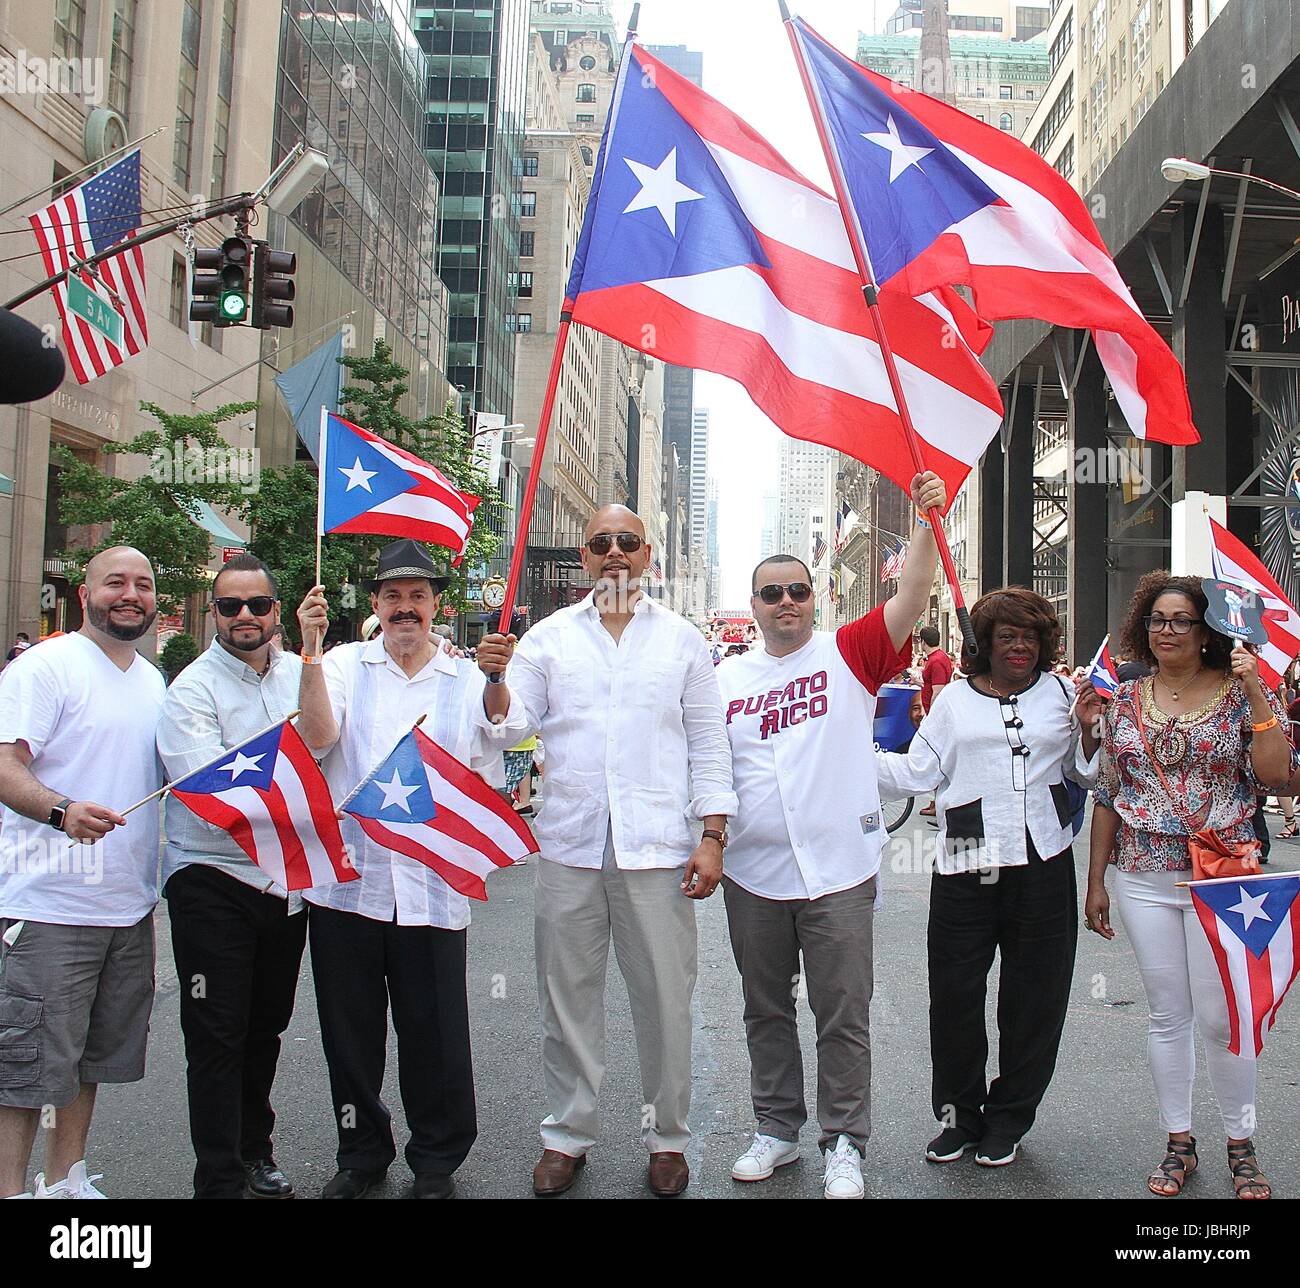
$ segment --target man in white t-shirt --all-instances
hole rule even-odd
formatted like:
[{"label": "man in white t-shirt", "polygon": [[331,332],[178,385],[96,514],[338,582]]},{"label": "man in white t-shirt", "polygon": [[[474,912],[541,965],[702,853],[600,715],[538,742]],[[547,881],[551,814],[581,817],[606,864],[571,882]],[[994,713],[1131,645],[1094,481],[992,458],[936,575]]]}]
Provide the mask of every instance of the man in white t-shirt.
[{"label": "man in white t-shirt", "polygon": [[[912,630],[928,599],[938,554],[933,534],[920,516],[896,594],[884,605],[836,631],[815,631],[812,578],[804,562],[781,554],[764,560],[754,569],[752,607],[765,647],[732,659],[717,670],[727,721],[739,807],[728,846],[723,887],[734,956],[742,976],[756,1136],[731,1173],[738,1181],[760,1181],[799,1157],[798,1135],[807,1117],[795,1001],[804,984],[817,1024],[819,1148],[825,1151],[824,1193],[827,1198],[862,1198],[861,1160],[870,1131],[869,1005],[872,992],[872,913],[885,834],[876,782],[872,728],[878,688],[908,665]],[[947,503],[943,482],[933,472],[915,476],[910,492],[920,514]]]},{"label": "man in white t-shirt", "polygon": [[91,558],[79,593],[85,620],[80,631],[50,640],[0,676],[0,985],[0,1197],[21,1197],[40,1115],[47,1106],[57,1111],[47,1140],[45,1172],[36,1178],[35,1197],[104,1198],[86,1172],[85,1147],[98,1084],[142,1079],[155,968],[152,911],[158,898],[159,812],[156,800],[124,817],[118,811],[158,790],[162,782],[153,740],[166,688],[160,671],[135,650],[156,617],[155,577],[145,556],[127,547],[113,547]]}]

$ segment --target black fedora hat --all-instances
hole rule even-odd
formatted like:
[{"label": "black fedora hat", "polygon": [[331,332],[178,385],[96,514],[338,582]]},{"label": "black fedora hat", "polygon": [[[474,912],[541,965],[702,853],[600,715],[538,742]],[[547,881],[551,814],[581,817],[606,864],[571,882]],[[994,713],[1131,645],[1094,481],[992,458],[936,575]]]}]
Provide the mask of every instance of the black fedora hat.
[{"label": "black fedora hat", "polygon": [[411,578],[426,578],[433,586],[435,593],[442,592],[452,579],[451,575],[433,563],[425,546],[411,539],[401,539],[391,543],[380,551],[376,576],[365,581],[365,590],[375,592],[383,581]]}]

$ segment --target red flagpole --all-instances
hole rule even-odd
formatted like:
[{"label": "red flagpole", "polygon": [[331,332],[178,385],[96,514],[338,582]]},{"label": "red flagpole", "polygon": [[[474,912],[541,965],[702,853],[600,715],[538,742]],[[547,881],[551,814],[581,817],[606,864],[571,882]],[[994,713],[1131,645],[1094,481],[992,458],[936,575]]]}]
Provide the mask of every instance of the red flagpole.
[{"label": "red flagpole", "polygon": [[548,434],[571,321],[571,313],[563,311],[556,338],[548,380],[540,413],[531,467],[516,526],[515,542],[499,626],[500,634],[508,634],[527,546],[529,528],[537,490],[541,476],[546,442]]},{"label": "red flagpole", "polygon": [[[778,1],[800,74],[862,284],[864,297],[872,320],[915,470],[919,473],[925,470],[919,437],[912,420],[878,303],[878,289],[865,247],[861,243],[855,220],[849,214],[851,207],[837,157],[831,144],[801,47],[784,0]],[[965,603],[938,509],[933,506],[927,515],[949,587],[967,653],[973,657],[977,647],[968,609]]]}]

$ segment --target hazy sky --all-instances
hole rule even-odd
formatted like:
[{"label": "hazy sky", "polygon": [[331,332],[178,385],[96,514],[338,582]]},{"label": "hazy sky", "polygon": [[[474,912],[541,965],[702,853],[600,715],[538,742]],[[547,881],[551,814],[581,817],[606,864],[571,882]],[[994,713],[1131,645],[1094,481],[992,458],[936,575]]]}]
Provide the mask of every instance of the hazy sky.
[{"label": "hazy sky", "polygon": [[[756,129],[806,176],[828,189],[829,180],[776,0],[644,0],[641,6],[639,40],[646,44],[681,44],[703,53],[703,88]],[[744,608],[749,602],[749,574],[758,557],[762,523],[762,493],[778,488],[778,430],[753,405],[744,389],[729,379],[697,371],[694,402],[711,410],[711,474],[719,483],[719,540],[723,587],[721,608]],[[805,18],[821,35],[852,56],[859,30],[875,30],[878,21],[894,8],[893,0],[787,0],[792,13]],[[614,11],[622,30],[630,17],[633,0],[614,0]]]}]

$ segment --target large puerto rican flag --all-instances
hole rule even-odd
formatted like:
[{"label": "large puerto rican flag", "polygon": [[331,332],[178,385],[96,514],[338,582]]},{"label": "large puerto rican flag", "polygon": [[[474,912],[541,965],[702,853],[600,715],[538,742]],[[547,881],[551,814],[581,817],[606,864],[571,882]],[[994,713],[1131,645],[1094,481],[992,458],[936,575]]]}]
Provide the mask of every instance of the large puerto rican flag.
[{"label": "large puerto rican flag", "polygon": [[[666,362],[729,376],[742,384],[758,407],[785,433],[848,453],[907,488],[915,472],[837,202],[804,178],[740,118],[634,44],[624,56],[565,297],[573,319]],[[956,292],[946,290],[917,299],[896,295],[881,305],[926,466],[944,477],[950,500],[999,427],[1002,407],[999,393],[970,346],[986,344],[989,334]]]},{"label": "large puerto rican flag", "polygon": [[170,793],[203,820],[227,831],[253,862],[284,889],[291,891],[356,879],[359,874],[348,859],[329,789],[317,764],[298,732],[286,722],[250,739],[215,762],[171,784]]},{"label": "large puerto rican flag", "polygon": [[1210,944],[1225,991],[1230,1024],[1229,1052],[1256,1059],[1300,964],[1300,874],[1224,879],[1189,883],[1193,905]]},{"label": "large puerto rican flag", "polygon": [[467,544],[480,498],[460,492],[435,466],[323,408],[320,428],[318,533],[361,533],[405,537],[453,550],[458,564]]},{"label": "large puerto rican flag", "polygon": [[507,867],[539,849],[525,821],[497,791],[417,728],[408,733],[343,808],[375,842],[427,865],[451,887],[469,898],[487,900],[485,878],[498,868]]},{"label": "large puerto rican flag", "polygon": [[1167,344],[1146,321],[1115,266],[1081,196],[1044,159],[1016,138],[948,105],[860,66],[837,51],[799,18],[789,24],[806,60],[815,99],[845,180],[850,204],[883,294],[916,295],[961,282],[971,287],[977,314],[984,319],[1037,318],[1057,325],[1089,329],[1129,428],[1138,437],[1173,444],[1197,443],[1183,372]]},{"label": "large puerto rican flag", "polygon": [[1215,577],[1257,590],[1264,602],[1263,622],[1269,641],[1260,648],[1257,659],[1262,678],[1273,689],[1281,683],[1290,664],[1300,652],[1300,616],[1262,562],[1231,532],[1207,516],[1210,528],[1212,563]]}]

